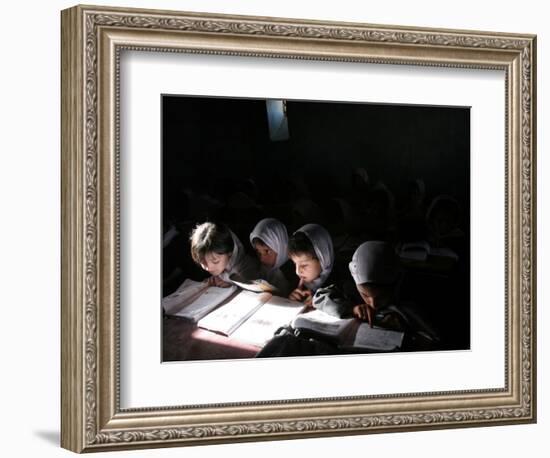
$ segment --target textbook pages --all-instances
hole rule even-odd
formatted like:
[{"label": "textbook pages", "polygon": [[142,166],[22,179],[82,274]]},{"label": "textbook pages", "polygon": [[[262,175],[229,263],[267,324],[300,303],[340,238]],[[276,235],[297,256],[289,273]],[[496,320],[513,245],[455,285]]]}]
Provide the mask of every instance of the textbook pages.
[{"label": "textbook pages", "polygon": [[376,351],[393,351],[399,349],[402,344],[404,333],[375,327],[372,329],[368,323],[360,322],[354,318],[344,319],[337,318],[327,314],[319,310],[315,310],[298,316],[292,322],[292,328],[306,330],[325,337],[328,337],[337,342],[340,348],[349,348]]},{"label": "textbook pages", "polygon": [[281,327],[289,324],[292,319],[303,310],[304,304],[274,295],[267,292],[258,293],[246,290],[242,290],[235,285],[225,288],[210,286],[203,282],[198,282],[188,279],[174,292],[162,299],[162,305],[166,314],[181,317],[196,323],[199,327],[228,336],[258,346],[262,346],[273,337],[274,333]]},{"label": "textbook pages", "polygon": [[354,322],[354,318],[344,319],[337,318],[319,310],[315,310],[302,314],[296,317],[291,324],[294,329],[298,329],[307,330],[319,335],[330,338],[339,342],[339,343],[343,343],[351,327]]},{"label": "textbook pages", "polygon": [[233,296],[238,293],[239,289],[235,285],[225,288],[210,286],[204,282],[196,282],[187,278],[182,285],[173,293],[163,298],[162,302],[162,306],[166,314],[177,316],[187,319],[196,323],[213,310]]},{"label": "textbook pages", "polygon": [[265,280],[261,279],[247,280],[243,278],[237,274],[231,274],[229,278],[234,284],[245,290],[251,291],[259,293],[263,292],[276,293],[278,289]]},{"label": "textbook pages", "polygon": [[229,301],[206,316],[197,323],[199,327],[231,337],[237,340],[260,346],[265,345],[279,328],[289,324],[293,318],[303,310],[304,304],[267,293],[259,293],[243,290],[233,297]]},{"label": "textbook pages", "polygon": [[362,323],[358,328],[355,337],[351,346],[353,348],[357,348],[376,351],[393,351],[399,349],[402,344],[404,333],[396,331],[384,329],[376,327],[371,328],[368,323]]}]

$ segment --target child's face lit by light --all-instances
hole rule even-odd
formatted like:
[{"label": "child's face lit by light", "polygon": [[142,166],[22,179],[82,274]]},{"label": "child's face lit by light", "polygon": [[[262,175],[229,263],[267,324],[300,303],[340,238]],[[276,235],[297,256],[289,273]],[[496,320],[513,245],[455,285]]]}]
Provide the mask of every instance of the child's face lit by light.
[{"label": "child's face lit by light", "polygon": [[271,249],[271,248],[264,244],[259,243],[255,243],[254,248],[259,259],[262,265],[267,266],[265,267],[271,268],[275,266],[276,261],[277,257],[277,253]]},{"label": "child's face lit by light", "polygon": [[213,252],[208,252],[205,256],[203,260],[200,265],[205,270],[214,276],[218,276],[224,271],[227,266],[229,262],[230,256],[229,254],[221,254]]},{"label": "child's face lit by light", "polygon": [[296,270],[296,275],[302,280],[307,283],[309,283],[313,281],[321,275],[322,268],[318,259],[312,257],[310,254],[301,253],[297,254],[290,255],[291,260],[294,262]]}]

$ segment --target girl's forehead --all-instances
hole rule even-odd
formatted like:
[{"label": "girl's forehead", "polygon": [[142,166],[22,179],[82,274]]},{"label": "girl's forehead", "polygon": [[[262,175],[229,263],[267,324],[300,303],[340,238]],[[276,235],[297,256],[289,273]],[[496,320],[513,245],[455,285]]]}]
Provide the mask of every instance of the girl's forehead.
[{"label": "girl's forehead", "polygon": [[311,261],[316,260],[311,254],[307,253],[299,253],[297,254],[291,254],[290,257],[294,263],[303,263]]},{"label": "girl's forehead", "polygon": [[373,285],[367,285],[363,284],[361,285],[357,285],[357,288],[361,294],[363,294],[367,296],[376,296],[383,293],[385,291],[384,287],[377,286]]},{"label": "girl's forehead", "polygon": [[263,243],[264,242],[255,242],[254,244],[254,248],[257,250],[269,250],[271,249],[268,245]]},{"label": "girl's forehead", "polygon": [[219,259],[225,255],[223,254],[222,254],[214,252],[209,252],[205,254],[204,258],[206,259],[215,260]]}]

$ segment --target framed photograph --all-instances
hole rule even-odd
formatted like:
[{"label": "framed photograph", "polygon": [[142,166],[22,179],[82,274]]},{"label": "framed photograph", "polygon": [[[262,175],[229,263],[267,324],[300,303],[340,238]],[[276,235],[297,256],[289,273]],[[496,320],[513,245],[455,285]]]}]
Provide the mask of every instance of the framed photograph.
[{"label": "framed photograph", "polygon": [[[408,351],[470,350],[469,196],[470,192],[470,107],[433,106],[193,96],[162,95],[162,231],[163,361],[330,355]],[[196,239],[225,224],[239,242],[244,258],[254,267],[255,257],[260,261],[247,280],[261,279],[270,293],[239,282],[225,288],[207,287],[199,281],[218,278],[216,266],[194,260]],[[331,244],[329,272],[319,285],[311,285],[296,247],[303,227],[325,228]],[[388,272],[389,265],[377,274],[392,278],[378,292],[373,305],[372,328],[357,304],[364,302],[349,266],[354,258],[368,257],[373,266],[377,256],[394,263],[395,272]],[[208,306],[202,293],[188,304],[188,293],[198,289],[208,294]],[[307,307],[301,295],[312,294],[311,306]],[[456,311],[453,319],[449,320],[448,308]],[[377,282],[374,271],[369,283]]]},{"label": "framed photograph", "polygon": [[62,447],[81,452],[536,422],[536,119],[536,36],[528,35],[84,6],[62,11]]}]

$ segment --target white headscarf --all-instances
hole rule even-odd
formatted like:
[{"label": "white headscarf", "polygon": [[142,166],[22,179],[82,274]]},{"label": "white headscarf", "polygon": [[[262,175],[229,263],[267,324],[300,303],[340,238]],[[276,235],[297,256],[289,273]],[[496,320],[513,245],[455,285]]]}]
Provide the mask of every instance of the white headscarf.
[{"label": "white headscarf", "polygon": [[309,239],[313,245],[316,256],[320,263],[322,271],[319,277],[310,283],[306,283],[305,286],[314,292],[324,284],[332,270],[334,262],[334,251],[331,237],[327,230],[318,224],[306,224],[297,230],[295,233],[300,232],[304,233]]},{"label": "white headscarf", "polygon": [[397,257],[394,249],[389,243],[381,241],[367,241],[360,245],[356,250],[349,265],[350,272],[356,284],[359,285],[364,283],[387,284],[392,284],[397,280],[399,271]]},{"label": "white headscarf", "polygon": [[288,260],[288,235],[287,230],[284,224],[278,220],[273,218],[266,218],[257,223],[250,235],[250,242],[253,246],[253,239],[258,238],[259,239],[277,254],[275,265],[270,270],[278,269],[280,267]]},{"label": "white headscarf", "polygon": [[247,280],[256,279],[258,274],[258,269],[254,262],[254,260],[247,255],[242,244],[236,235],[229,229],[234,245],[233,250],[228,263],[225,269],[219,276],[223,281],[230,281],[230,275],[234,273],[238,274]]}]

